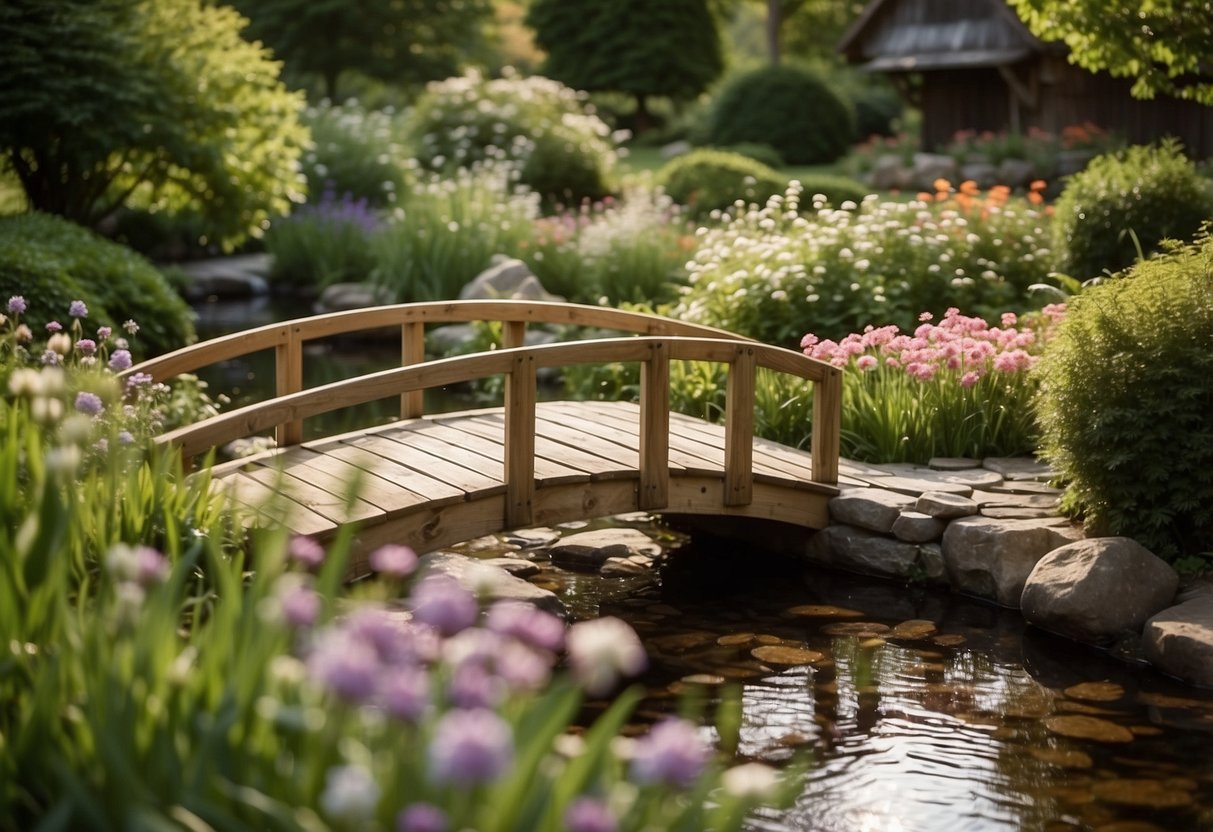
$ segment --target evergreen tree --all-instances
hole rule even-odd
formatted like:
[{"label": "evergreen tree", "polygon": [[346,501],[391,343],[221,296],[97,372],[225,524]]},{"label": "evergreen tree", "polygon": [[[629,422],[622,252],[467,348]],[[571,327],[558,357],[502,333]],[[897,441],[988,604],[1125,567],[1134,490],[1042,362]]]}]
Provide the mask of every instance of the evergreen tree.
[{"label": "evergreen tree", "polygon": [[676,100],[690,100],[704,91],[723,71],[722,49],[716,20],[705,0],[535,0],[526,19],[536,32],[536,43],[548,54],[542,72],[577,89],[589,91],[620,91],[636,97],[636,130],[642,130],[649,125],[648,96],[664,96]]}]

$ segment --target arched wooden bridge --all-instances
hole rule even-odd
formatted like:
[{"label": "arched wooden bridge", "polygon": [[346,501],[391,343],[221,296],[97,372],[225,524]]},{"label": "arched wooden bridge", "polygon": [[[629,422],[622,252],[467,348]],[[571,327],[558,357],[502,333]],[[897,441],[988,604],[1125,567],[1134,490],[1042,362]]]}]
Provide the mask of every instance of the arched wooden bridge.
[{"label": "arched wooden bridge", "polygon": [[[214,484],[265,519],[323,540],[344,523],[356,523],[356,556],[387,542],[405,543],[422,552],[498,531],[643,510],[763,518],[820,528],[827,524],[827,501],[837,493],[841,380],[840,370],[791,350],[769,346],[719,330],[651,315],[574,304],[515,301],[454,301],[374,307],[272,324],[193,345],[133,367],[159,381],[270,348],[276,355],[276,396],[164,434],[157,441],[178,446],[191,458],[234,440],[274,430],[277,448],[213,467]],[[318,338],[391,327],[401,332],[401,366],[304,390],[304,345]],[[810,454],[753,437],[755,375],[760,366],[796,376],[815,386]],[[541,368],[632,361],[641,367],[640,402],[538,402],[537,373]],[[723,426],[669,411],[669,367],[672,360],[721,362],[729,369]],[[503,328],[500,349],[426,361],[426,325],[474,321],[499,322]],[[400,421],[341,435],[303,441],[304,418],[399,395]],[[423,411],[423,390],[504,375],[505,407],[427,415]],[[526,327],[536,322],[629,333],[624,336],[525,347]]]}]

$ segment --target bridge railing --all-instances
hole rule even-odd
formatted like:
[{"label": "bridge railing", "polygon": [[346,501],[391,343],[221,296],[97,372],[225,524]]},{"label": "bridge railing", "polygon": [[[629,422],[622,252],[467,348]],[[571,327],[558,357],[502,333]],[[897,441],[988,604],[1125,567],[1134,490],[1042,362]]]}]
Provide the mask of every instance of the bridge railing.
[{"label": "bridge railing", "polygon": [[[214,339],[147,361],[127,371],[149,373],[157,382],[228,359],[271,348],[276,351],[276,396],[163,434],[157,441],[178,446],[189,458],[231,441],[274,429],[280,446],[300,443],[303,419],[399,394],[402,418],[422,416],[422,391],[500,374],[506,378],[504,460],[508,524],[522,527],[530,522],[534,483],[534,451],[538,369],[586,364],[637,362],[641,365],[639,507],[657,509],[667,504],[669,489],[669,361],[678,360],[718,362],[728,365],[725,422],[725,505],[747,505],[751,499],[755,377],[759,366],[799,377],[815,385],[811,443],[813,481],[833,487],[837,482],[840,430],[841,370],[797,352],[741,338],[725,331],[645,314],[571,304],[510,301],[455,301],[370,308],[285,322]],[[311,339],[390,326],[401,327],[402,366],[303,390],[302,375],[303,344]],[[424,361],[424,325],[430,323],[478,321],[503,322],[503,349]],[[636,332],[642,336],[522,346],[527,323],[555,323]]]}]

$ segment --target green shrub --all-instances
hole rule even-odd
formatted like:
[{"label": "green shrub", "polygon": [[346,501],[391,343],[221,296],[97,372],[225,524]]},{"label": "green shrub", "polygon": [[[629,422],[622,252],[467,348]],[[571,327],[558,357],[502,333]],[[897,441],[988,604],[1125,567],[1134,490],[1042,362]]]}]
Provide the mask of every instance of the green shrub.
[{"label": "green shrub", "polygon": [[586,96],[552,80],[536,76],[521,79],[513,75],[490,80],[473,73],[430,84],[406,119],[407,132],[417,158],[427,169],[449,171],[487,160],[508,160],[519,166],[519,181],[553,203],[576,204],[585,199],[598,199],[612,191],[611,178],[618,158],[617,137],[594,112]]},{"label": "green shrub", "polygon": [[1060,257],[1059,269],[1078,280],[1120,271],[1134,263],[1140,253],[1147,256],[1158,250],[1163,239],[1191,240],[1203,221],[1213,218],[1213,188],[1208,180],[1201,177],[1173,139],[1156,146],[1134,146],[1120,152],[1094,158],[1085,170],[1071,177],[1055,205],[1054,246]]},{"label": "green shrub", "polygon": [[707,144],[725,146],[746,142],[766,143],[774,147],[789,165],[803,165],[829,163],[845,155],[855,137],[855,118],[849,106],[817,75],[807,70],[789,66],[771,66],[740,75],[727,82],[712,105],[707,124]]},{"label": "green shrub", "polygon": [[147,355],[163,353],[191,342],[195,336],[190,308],[151,263],[134,252],[58,217],[37,213],[0,217],[0,295],[6,298],[12,295],[25,296],[31,311],[26,320],[38,333],[50,319],[65,322],[70,301],[83,300],[89,309],[88,324],[116,326],[131,318],[141,327],[131,348]]},{"label": "green shrub", "polygon": [[676,202],[688,206],[694,216],[704,218],[712,211],[729,209],[737,199],[762,205],[773,195],[783,193],[789,179],[768,166],[739,154],[721,150],[699,149],[675,158],[659,171],[658,182]]},{"label": "green shrub", "polygon": [[1171,248],[1155,259],[1140,263],[1123,277],[1093,286],[1074,298],[1065,321],[1040,366],[1042,386],[1038,409],[1044,454],[1067,484],[1066,503],[1083,514],[1088,528],[1098,534],[1130,535],[1164,558],[1208,550],[1213,537],[1213,422],[1209,417],[1213,393],[1213,237],[1206,236],[1189,249]]},{"label": "green shrub", "polygon": [[303,156],[302,165],[308,184],[309,199],[316,200],[322,193],[331,192],[338,197],[350,196],[354,200],[365,200],[369,206],[377,208],[396,203],[408,189],[410,160],[399,135],[402,131],[399,115],[390,110],[365,110],[353,101],[344,104],[309,107],[304,118],[311,132],[312,144]]},{"label": "green shrub", "polygon": [[713,148],[719,150],[738,154],[777,170],[785,166],[785,161],[778,151],[769,144],[753,142],[746,142],[725,147]]},{"label": "green shrub", "polygon": [[288,285],[295,289],[315,289],[346,281],[366,281],[372,273],[375,262],[370,246],[371,237],[381,225],[380,219],[364,198],[354,200],[348,193],[338,199],[332,191],[326,191],[318,201],[299,207],[288,217],[274,221],[265,237],[266,250],[274,257],[270,278],[279,285]]},{"label": "green shrub", "polygon": [[801,185],[802,192],[819,197],[824,197],[824,201],[832,205],[841,205],[849,201],[859,204],[871,193],[871,189],[859,181],[845,176],[826,174],[811,174],[800,177],[799,181]]}]

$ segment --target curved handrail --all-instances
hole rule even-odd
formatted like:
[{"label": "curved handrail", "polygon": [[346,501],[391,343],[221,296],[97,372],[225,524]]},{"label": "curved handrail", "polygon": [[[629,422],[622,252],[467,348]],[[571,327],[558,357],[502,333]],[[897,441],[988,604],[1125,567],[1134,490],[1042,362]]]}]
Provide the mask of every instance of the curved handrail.
[{"label": "curved handrail", "polygon": [[678,359],[727,363],[725,470],[725,505],[749,504],[753,484],[752,463],[755,368],[762,367],[802,377],[815,385],[811,451],[813,481],[833,487],[837,482],[842,371],[831,365],[790,350],[732,337],[643,336],[509,348],[403,366],[294,392],[234,410],[162,435],[156,442],[178,446],[189,457],[238,438],[356,404],[498,374],[506,376],[505,475],[507,494],[507,522],[516,527],[528,524],[534,488],[534,446],[537,373],[538,368],[607,362],[641,362],[640,468],[640,508],[658,508],[667,504],[669,489],[669,361]]}]

